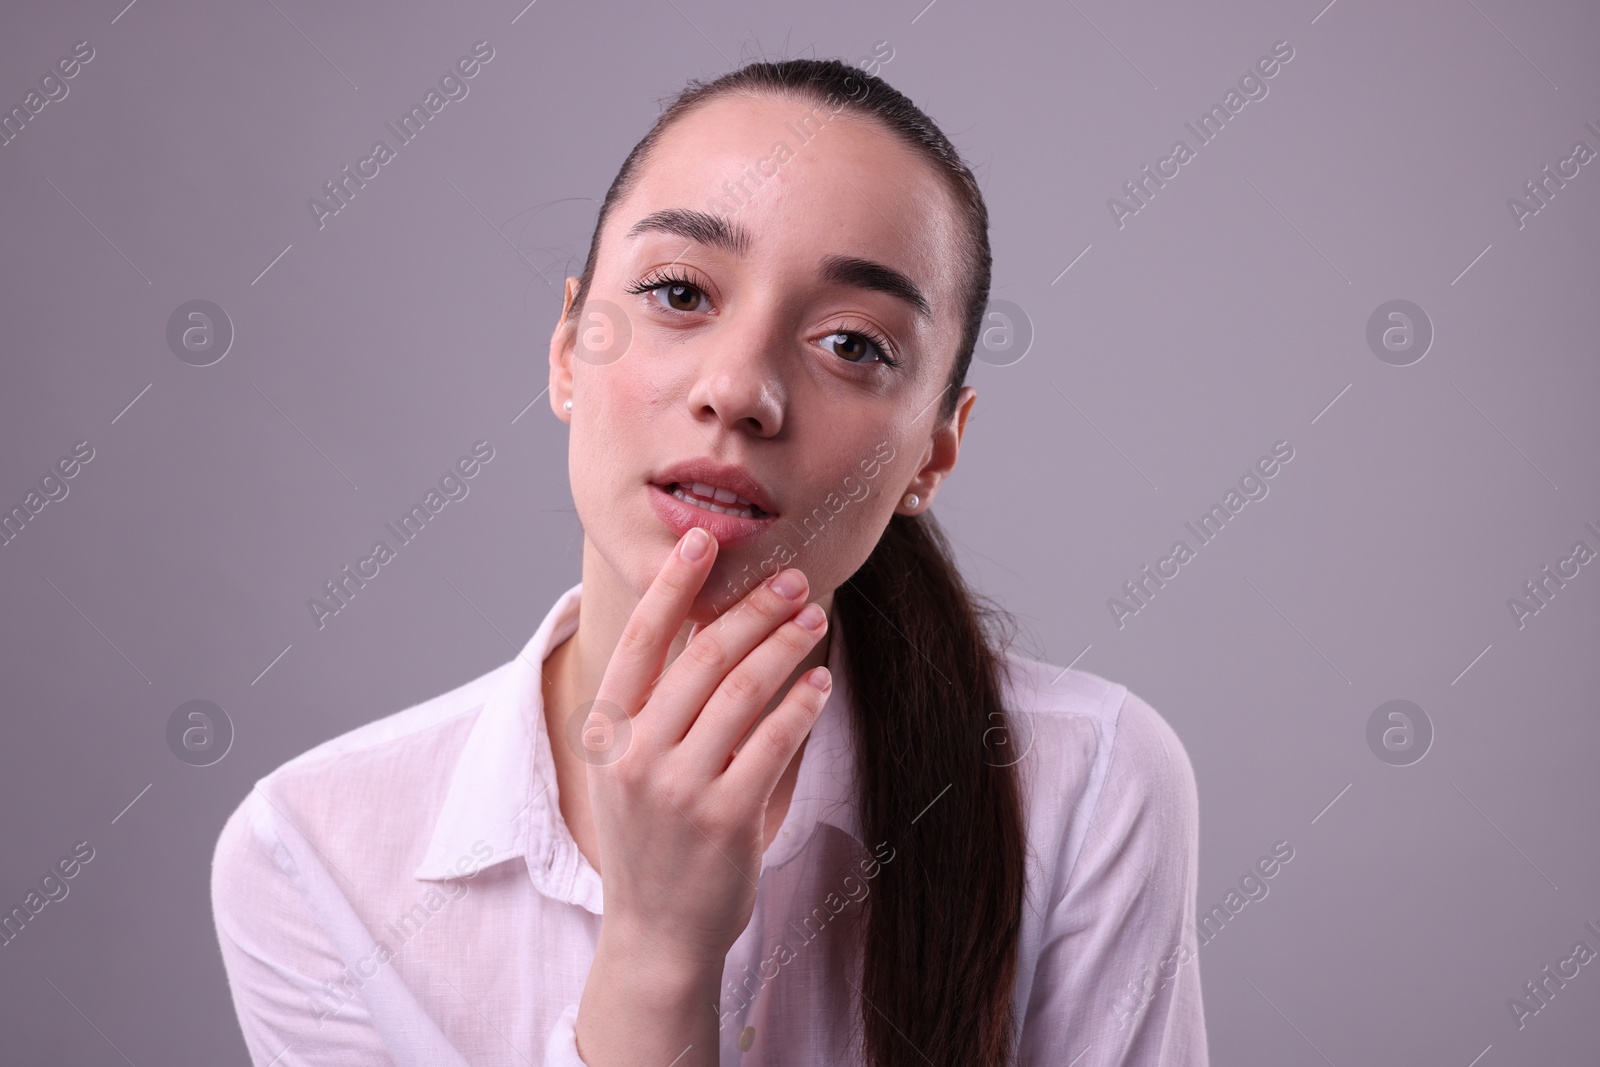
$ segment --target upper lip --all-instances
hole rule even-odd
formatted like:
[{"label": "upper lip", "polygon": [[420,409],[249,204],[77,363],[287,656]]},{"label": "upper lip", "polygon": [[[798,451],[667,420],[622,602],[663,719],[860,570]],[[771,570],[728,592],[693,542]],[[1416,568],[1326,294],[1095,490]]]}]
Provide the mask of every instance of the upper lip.
[{"label": "upper lip", "polygon": [[689,483],[698,482],[730,491],[769,514],[777,515],[777,508],[771,496],[762,484],[742,467],[723,463],[707,457],[696,457],[675,463],[659,471],[653,479],[654,484],[665,487],[673,483]]}]

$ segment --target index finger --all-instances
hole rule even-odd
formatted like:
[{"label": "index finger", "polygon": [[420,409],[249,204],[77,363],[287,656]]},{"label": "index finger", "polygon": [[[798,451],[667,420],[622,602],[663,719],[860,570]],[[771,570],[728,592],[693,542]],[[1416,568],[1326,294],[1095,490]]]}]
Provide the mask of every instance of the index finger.
[{"label": "index finger", "polygon": [[646,704],[655,683],[666,668],[666,656],[714,562],[718,546],[715,536],[696,526],[684,534],[636,606],[622,632],[604,674],[596,697],[619,705],[631,718]]}]

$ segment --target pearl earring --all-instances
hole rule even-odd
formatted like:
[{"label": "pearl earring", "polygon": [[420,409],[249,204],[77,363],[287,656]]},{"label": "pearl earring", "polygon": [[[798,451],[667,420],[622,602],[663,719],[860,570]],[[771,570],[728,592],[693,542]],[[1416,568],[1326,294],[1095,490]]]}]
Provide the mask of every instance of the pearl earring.
[{"label": "pearl earring", "polygon": [[908,493],[904,499],[904,503],[907,508],[915,508],[919,503],[919,497],[913,493]]},{"label": "pearl earring", "polygon": [[573,409],[573,401],[569,398],[563,402],[563,408],[565,412],[570,413]]}]

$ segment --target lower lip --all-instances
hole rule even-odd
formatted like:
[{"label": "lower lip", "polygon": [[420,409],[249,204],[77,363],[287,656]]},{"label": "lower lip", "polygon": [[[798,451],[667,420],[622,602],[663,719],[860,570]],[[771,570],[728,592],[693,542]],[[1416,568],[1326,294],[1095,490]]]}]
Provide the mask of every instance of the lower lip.
[{"label": "lower lip", "polygon": [[711,533],[722,547],[736,547],[756,538],[776,521],[776,515],[752,518],[717,513],[682,501],[661,486],[650,484],[647,488],[651,505],[661,519],[680,539],[690,528],[699,527]]}]

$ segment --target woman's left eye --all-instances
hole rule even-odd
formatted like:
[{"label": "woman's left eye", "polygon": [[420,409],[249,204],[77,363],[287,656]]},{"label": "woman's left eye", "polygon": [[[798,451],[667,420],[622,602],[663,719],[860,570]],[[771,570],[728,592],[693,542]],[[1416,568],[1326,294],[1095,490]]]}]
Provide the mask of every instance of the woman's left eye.
[{"label": "woman's left eye", "polygon": [[847,362],[870,365],[871,360],[856,358],[860,354],[876,354],[878,361],[888,366],[895,366],[898,361],[889,355],[887,344],[857,331],[840,330],[830,334],[823,338],[824,345],[835,341],[843,342],[847,347],[845,351],[834,350],[834,354],[839,355]]}]

